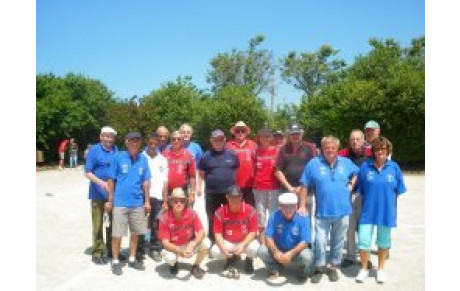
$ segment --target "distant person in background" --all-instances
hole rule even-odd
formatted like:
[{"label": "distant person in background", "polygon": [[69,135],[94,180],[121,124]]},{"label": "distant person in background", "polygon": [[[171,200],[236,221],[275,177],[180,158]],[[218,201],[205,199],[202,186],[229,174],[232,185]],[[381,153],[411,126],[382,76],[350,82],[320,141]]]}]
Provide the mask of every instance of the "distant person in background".
[{"label": "distant person in background", "polygon": [[64,166],[65,157],[65,153],[67,150],[68,146],[70,142],[70,139],[67,138],[67,139],[62,140],[58,148],[59,162],[59,170],[63,170]]},{"label": "distant person in background", "polygon": [[[355,235],[357,231],[357,223],[358,223],[361,211],[361,197],[355,194],[356,186],[352,191],[352,212],[349,217],[349,224],[347,234],[346,248],[347,252],[343,262],[342,267],[348,267],[354,264],[356,260],[356,239]],[[356,166],[360,167],[364,161],[373,156],[371,151],[372,150],[364,145],[364,134],[360,129],[355,129],[351,131],[349,138],[349,147],[341,150],[338,154],[340,156],[349,158]]]},{"label": "distant person in background", "polygon": [[358,185],[357,194],[362,196],[362,204],[358,235],[358,245],[361,261],[361,269],[355,281],[362,283],[368,277],[369,273],[368,268],[369,252],[373,238],[374,228],[377,232],[378,260],[378,267],[376,279],[378,283],[383,283],[387,280],[383,269],[388,252],[391,247],[391,232],[392,228],[396,228],[397,208],[397,201],[400,195],[406,192],[406,189],[402,172],[398,164],[390,160],[389,156],[392,152],[392,144],[386,137],[378,137],[372,141],[372,149],[373,159],[364,162],[360,169],[358,177]]},{"label": "distant person in background", "polygon": [[169,143],[168,144],[170,134],[168,128],[167,128],[164,126],[159,126],[156,131],[158,135],[159,141],[159,143],[157,147],[157,152],[161,153],[168,147]]},{"label": "distant person in background", "polygon": [[86,164],[86,161],[87,157],[92,145],[89,143],[88,142],[87,147],[84,152],[83,157],[85,161]]},{"label": "distant person in background", "polygon": [[257,146],[255,142],[247,138],[251,131],[251,129],[242,121],[238,121],[230,130],[235,139],[226,142],[226,148],[235,152],[239,160],[239,167],[236,174],[236,181],[243,194],[243,199],[252,206],[255,207],[254,195],[252,189],[254,181],[255,159],[255,153]]},{"label": "distant person in background", "polygon": [[255,175],[253,189],[258,219],[259,229],[259,240],[261,244],[265,244],[265,228],[267,217],[267,210],[270,215],[275,212],[278,208],[279,182],[275,176],[275,166],[278,154],[278,150],[275,146],[271,145],[273,139],[273,135],[271,131],[267,129],[261,129],[258,133],[256,140],[259,145],[256,151],[256,162]]},{"label": "distant person in background", "polygon": [[[114,155],[118,150],[114,143],[117,133],[113,128],[106,126],[101,129],[100,136],[100,143],[93,145],[87,154],[85,166],[86,177],[90,180],[89,189],[89,199],[91,199],[92,236],[92,261],[96,264],[105,264],[107,260],[103,257],[104,253],[103,224],[104,204],[108,198],[108,189],[107,182],[109,178],[109,171]],[[112,237],[112,222],[106,230],[106,242],[107,256],[112,259],[112,249],[111,245]],[[112,216],[110,211],[110,221]]]},{"label": "distant person in background", "polygon": [[75,168],[78,164],[78,144],[76,143],[74,138],[71,138],[69,143],[69,147],[68,151],[69,155],[69,167],[71,168]]},{"label": "distant person in background", "polygon": [[272,142],[273,145],[278,149],[282,148],[286,143],[286,139],[282,130],[276,130],[274,134],[274,138]]}]

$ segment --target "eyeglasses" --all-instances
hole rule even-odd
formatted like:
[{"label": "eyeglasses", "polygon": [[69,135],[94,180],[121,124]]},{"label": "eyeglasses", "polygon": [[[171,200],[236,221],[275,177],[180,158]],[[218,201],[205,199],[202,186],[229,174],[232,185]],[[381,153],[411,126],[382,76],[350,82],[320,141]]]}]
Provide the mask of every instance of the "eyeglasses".
[{"label": "eyeglasses", "polygon": [[374,151],[377,152],[381,150],[387,150],[387,148],[386,147],[383,147],[379,148],[375,148]]},{"label": "eyeglasses", "polygon": [[184,204],[186,203],[186,199],[173,199],[172,202],[174,204],[179,204],[177,203]]},{"label": "eyeglasses", "polygon": [[171,141],[180,141],[183,139],[181,138],[171,138]]},{"label": "eyeglasses", "polygon": [[294,204],[280,204],[280,207],[285,210],[289,210],[291,211],[295,210],[297,206]]},{"label": "eyeglasses", "polygon": [[246,130],[244,129],[236,129],[235,132],[235,133],[239,134],[237,133],[246,133]]}]

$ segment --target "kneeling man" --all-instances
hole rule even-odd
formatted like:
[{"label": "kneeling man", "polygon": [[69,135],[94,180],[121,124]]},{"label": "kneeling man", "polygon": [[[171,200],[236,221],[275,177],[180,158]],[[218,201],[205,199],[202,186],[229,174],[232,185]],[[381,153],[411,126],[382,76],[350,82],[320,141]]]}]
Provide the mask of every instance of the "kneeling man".
[{"label": "kneeling man", "polygon": [[236,266],[241,254],[246,253],[245,267],[245,271],[249,274],[254,272],[253,264],[253,260],[256,256],[260,244],[255,239],[258,229],[257,214],[254,208],[243,201],[243,194],[237,186],[232,186],[227,190],[226,197],[228,203],[220,207],[215,213],[213,220],[213,228],[215,239],[215,243],[211,250],[212,258],[221,259],[225,258],[227,260],[224,269],[228,270],[226,276],[230,278],[239,278],[239,272]]},{"label": "kneeling man", "polygon": [[276,279],[279,275],[280,267],[293,263],[299,264],[299,271],[297,275],[300,281],[305,281],[309,272],[313,257],[312,252],[309,246],[311,242],[311,234],[309,217],[300,215],[297,211],[297,207],[298,199],[296,194],[292,193],[285,193],[279,196],[279,209],[271,215],[268,221],[266,229],[266,245],[260,247],[259,252],[259,256],[265,264],[268,269],[268,274],[267,279],[271,280]]},{"label": "kneeling man", "polygon": [[210,246],[210,241],[206,238],[204,229],[197,213],[192,209],[188,207],[188,200],[182,188],[174,188],[170,197],[170,205],[169,210],[162,215],[159,219],[159,238],[162,243],[163,249],[161,254],[163,258],[170,267],[171,274],[176,275],[178,272],[178,257],[190,258],[197,253],[195,262],[191,269],[191,274],[200,279],[204,276],[205,271],[199,266],[207,254]]}]

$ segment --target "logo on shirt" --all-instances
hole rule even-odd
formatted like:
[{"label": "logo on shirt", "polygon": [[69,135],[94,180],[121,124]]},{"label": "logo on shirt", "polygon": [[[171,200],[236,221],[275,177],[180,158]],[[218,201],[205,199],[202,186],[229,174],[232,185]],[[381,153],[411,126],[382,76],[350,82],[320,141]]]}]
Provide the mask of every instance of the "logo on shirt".
[{"label": "logo on shirt", "polygon": [[281,224],[277,225],[276,230],[277,228],[277,233],[280,234],[284,233],[283,232],[283,226],[284,225]]},{"label": "logo on shirt", "polygon": [[142,175],[143,173],[143,169],[141,166],[139,169],[139,175]]},{"label": "logo on shirt", "polygon": [[293,227],[291,231],[294,236],[298,236],[300,233],[299,227],[295,226],[296,227]]},{"label": "logo on shirt", "polygon": [[369,171],[366,176],[367,180],[368,181],[372,181],[374,177],[374,173],[371,171]]},{"label": "logo on shirt", "polygon": [[393,174],[388,174],[387,176],[387,180],[390,184],[391,183],[394,181],[394,177]]},{"label": "logo on shirt", "polygon": [[320,166],[320,175],[326,175],[326,167],[324,166]]},{"label": "logo on shirt", "polygon": [[228,229],[229,230],[226,230],[227,235],[231,236],[232,234],[232,230]]},{"label": "logo on shirt", "polygon": [[233,161],[231,160],[226,160],[227,163],[231,163]]},{"label": "logo on shirt", "polygon": [[127,174],[128,172],[129,165],[127,164],[123,164],[122,167],[122,172],[123,174]]}]

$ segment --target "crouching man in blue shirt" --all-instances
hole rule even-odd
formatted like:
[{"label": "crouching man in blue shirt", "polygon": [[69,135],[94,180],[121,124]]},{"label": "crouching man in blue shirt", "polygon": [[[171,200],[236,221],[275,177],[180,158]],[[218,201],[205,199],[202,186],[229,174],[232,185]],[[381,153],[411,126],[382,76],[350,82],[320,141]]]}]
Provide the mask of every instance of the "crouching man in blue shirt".
[{"label": "crouching man in blue shirt", "polygon": [[276,279],[279,275],[280,266],[295,263],[300,265],[298,274],[297,274],[299,281],[304,282],[307,278],[309,272],[313,257],[309,244],[311,243],[311,234],[309,217],[300,215],[297,211],[298,196],[293,193],[285,193],[279,196],[279,209],[271,215],[268,221],[266,229],[266,244],[259,248],[258,254],[268,269],[268,274],[267,279],[272,280]]},{"label": "crouching man in blue shirt", "polygon": [[119,261],[120,246],[122,237],[127,235],[129,225],[130,232],[130,241],[128,266],[138,270],[145,270],[142,261],[135,260],[135,256],[139,234],[144,234],[146,231],[146,222],[145,213],[149,213],[151,209],[149,195],[151,174],[146,157],[140,153],[140,148],[142,140],[141,135],[137,132],[131,132],[126,135],[125,140],[126,151],[119,152],[114,158],[109,171],[108,190],[108,200],[105,205],[107,213],[113,211],[112,242],[112,250],[113,258],[111,267],[112,271],[115,275],[122,275],[121,265]]},{"label": "crouching man in blue shirt", "polygon": [[[299,210],[302,213],[306,213],[306,204],[307,192],[311,187],[315,189],[316,212],[315,229],[315,261],[316,269],[311,279],[311,283],[318,283],[321,279],[323,271],[327,273],[330,281],[333,282],[339,280],[337,268],[341,264],[343,247],[348,228],[349,218],[351,211],[351,192],[356,182],[359,169],[353,162],[347,158],[338,156],[338,150],[341,142],[335,137],[331,136],[326,136],[321,140],[322,155],[311,160],[305,167],[300,180],[303,186],[300,192],[301,199]],[[330,262],[329,269],[326,269],[326,254],[327,240],[330,234],[331,239],[330,248]]]}]

